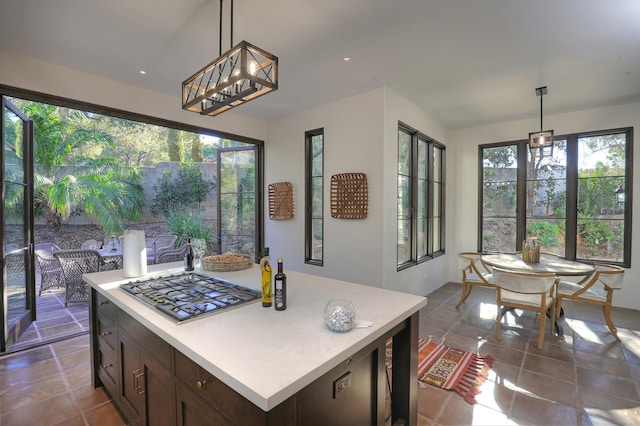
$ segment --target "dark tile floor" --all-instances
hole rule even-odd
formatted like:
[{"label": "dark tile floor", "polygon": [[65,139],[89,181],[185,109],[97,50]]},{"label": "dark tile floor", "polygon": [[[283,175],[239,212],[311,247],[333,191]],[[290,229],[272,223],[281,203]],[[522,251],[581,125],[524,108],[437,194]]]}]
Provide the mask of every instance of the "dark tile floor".
[{"label": "dark tile floor", "polygon": [[504,424],[547,425],[640,424],[640,311],[614,308],[612,318],[618,329],[622,343],[617,343],[606,327],[601,308],[590,304],[563,302],[565,317],[559,322],[564,332],[563,336],[550,336],[548,326],[542,351],[537,349],[538,320],[533,313],[518,311],[503,318],[502,341],[496,339],[495,319],[496,315],[495,290],[477,287],[464,305],[455,309],[460,293],[460,285],[450,283],[430,294],[428,306],[420,313],[420,336],[426,338],[431,335],[438,339],[444,336],[446,344],[457,348],[495,357],[495,362],[488,381],[484,383],[475,405],[468,404],[456,394],[429,386],[419,390],[419,425],[493,425]]},{"label": "dark tile floor", "polygon": [[[489,289],[475,289],[466,304],[455,310],[460,290],[459,284],[448,284],[429,295],[429,302],[420,315],[420,336],[426,338],[431,335],[438,339],[444,336],[446,344],[462,349],[494,356],[496,360],[488,381],[484,383],[476,405],[469,405],[457,394],[432,387],[419,388],[419,425],[471,425],[528,424],[543,425],[640,424],[640,313],[634,310],[614,309],[613,318],[623,342],[617,343],[608,332],[599,308],[584,304],[565,302],[564,336],[547,336],[542,350],[536,350],[537,320],[532,314],[516,312],[517,316],[507,314],[502,340],[498,342],[495,335],[495,293]],[[124,423],[103,391],[90,386],[88,334],[0,358],[0,424],[5,425],[119,425]]]}]

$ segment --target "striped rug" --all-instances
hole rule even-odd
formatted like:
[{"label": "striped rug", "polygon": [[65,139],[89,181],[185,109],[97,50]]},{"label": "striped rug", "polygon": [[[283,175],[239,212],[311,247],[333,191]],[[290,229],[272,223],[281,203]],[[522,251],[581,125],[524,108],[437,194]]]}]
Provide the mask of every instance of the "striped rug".
[{"label": "striped rug", "polygon": [[[431,339],[427,340],[419,339],[418,346],[418,378],[421,384],[426,384],[447,390],[455,391],[463,397],[465,401],[472,404],[476,403],[475,396],[480,393],[479,388],[486,380],[494,359],[492,356],[482,356],[450,347],[443,344],[443,340],[435,342]],[[390,366],[390,349],[388,344],[387,359]]]}]

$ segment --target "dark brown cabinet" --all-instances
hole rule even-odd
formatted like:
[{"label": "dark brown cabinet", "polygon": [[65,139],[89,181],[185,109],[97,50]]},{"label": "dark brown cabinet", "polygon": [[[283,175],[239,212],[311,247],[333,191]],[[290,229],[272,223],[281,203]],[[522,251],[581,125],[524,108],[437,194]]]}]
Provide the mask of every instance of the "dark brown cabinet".
[{"label": "dark brown cabinet", "polygon": [[[190,426],[214,424],[261,425],[385,425],[385,393],[387,385],[385,361],[385,343],[388,336],[378,339],[312,383],[269,411],[265,412],[182,353],[174,348],[125,312],[117,308],[92,288],[90,302],[93,385],[97,387],[103,385],[130,424],[141,425],[173,425]],[[405,325],[395,327],[392,335],[404,329]],[[414,408],[400,406],[399,410],[409,411]],[[406,324],[417,323],[417,316]]]},{"label": "dark brown cabinet", "polygon": [[97,312],[94,330],[95,338],[95,344],[93,350],[95,366],[94,372],[111,395],[117,395],[119,390],[119,371],[117,331],[117,325],[116,321],[117,310],[113,303],[107,300],[104,296],[98,295],[96,299],[95,310]]},{"label": "dark brown cabinet", "polygon": [[172,371],[172,347],[144,327],[97,292],[92,291],[91,311],[92,329],[93,374],[94,386],[103,384],[123,414],[131,424],[142,425],[175,425],[175,400],[174,381]]},{"label": "dark brown cabinet", "polygon": [[158,425],[175,425],[173,378],[171,371],[171,346],[157,337],[124,312],[120,311],[118,315],[118,335],[121,370],[121,408],[128,420],[136,424],[153,426]]},{"label": "dark brown cabinet", "polygon": [[122,365],[122,377],[121,408],[130,422],[137,424],[153,426],[158,425],[175,425],[175,417],[173,408],[175,399],[173,392],[173,378],[169,369],[157,361],[143,350],[125,333],[121,333],[120,340],[120,349]]}]

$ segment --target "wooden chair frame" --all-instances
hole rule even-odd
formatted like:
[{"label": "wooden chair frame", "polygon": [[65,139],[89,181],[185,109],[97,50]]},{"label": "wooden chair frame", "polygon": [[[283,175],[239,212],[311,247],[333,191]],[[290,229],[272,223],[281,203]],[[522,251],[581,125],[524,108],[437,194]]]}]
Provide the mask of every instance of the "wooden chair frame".
[{"label": "wooden chair frame", "polygon": [[[586,276],[581,280],[572,284],[581,286],[580,290],[570,293],[561,292],[560,288],[564,282],[560,281],[557,296],[557,315],[560,316],[560,310],[564,299],[567,299],[579,302],[584,302],[602,306],[604,316],[607,325],[611,333],[617,341],[621,341],[617,333],[617,329],[613,323],[611,317],[611,311],[613,292],[622,286],[622,279],[617,287],[607,285],[613,283],[620,274],[624,274],[624,269],[618,266],[603,264],[594,264],[595,271]],[[599,282],[602,284],[606,293],[604,300],[585,297],[584,294],[594,287]]]},{"label": "wooden chair frame", "polygon": [[[494,280],[496,283],[496,301],[498,310],[497,317],[497,340],[501,340],[502,312],[502,306],[512,308],[533,311],[539,313],[539,331],[537,348],[542,350],[545,332],[547,310],[550,309],[550,333],[553,334],[553,330],[556,311],[556,295],[558,280],[555,274],[551,273],[533,273],[512,271],[493,267]],[[527,292],[509,288],[509,283],[503,279],[506,276],[512,276],[527,279],[546,279],[550,280],[551,284],[547,290]],[[519,303],[508,300],[503,300],[502,296],[505,290],[514,294],[531,295],[539,294],[540,298],[540,303],[536,306],[525,303]],[[549,296],[551,299],[550,303],[546,303]]]},{"label": "wooden chair frame", "polygon": [[459,260],[459,266],[462,273],[462,292],[459,300],[456,306],[456,310],[469,296],[474,286],[495,288],[495,284],[493,282],[492,271],[488,265],[482,260],[481,253],[475,252],[462,252],[458,254]]}]

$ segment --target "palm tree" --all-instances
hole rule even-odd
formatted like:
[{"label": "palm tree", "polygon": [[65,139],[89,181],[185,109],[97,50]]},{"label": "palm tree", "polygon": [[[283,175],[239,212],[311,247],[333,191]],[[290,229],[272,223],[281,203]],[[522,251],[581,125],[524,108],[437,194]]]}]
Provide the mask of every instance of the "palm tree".
[{"label": "palm tree", "polygon": [[144,203],[144,193],[140,184],[142,177],[140,167],[123,165],[110,158],[101,158],[103,150],[113,148],[114,142],[109,133],[99,121],[92,119],[92,114],[50,105],[33,102],[15,100],[19,106],[34,122],[34,202],[36,213],[44,214],[48,226],[59,227],[64,219],[68,217],[82,207],[107,234],[120,234],[124,228],[124,219],[135,220],[140,217]]}]

